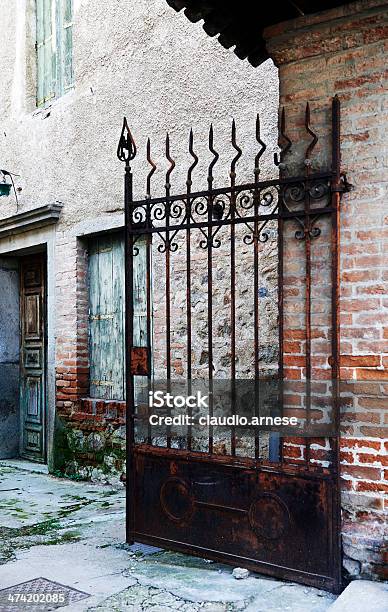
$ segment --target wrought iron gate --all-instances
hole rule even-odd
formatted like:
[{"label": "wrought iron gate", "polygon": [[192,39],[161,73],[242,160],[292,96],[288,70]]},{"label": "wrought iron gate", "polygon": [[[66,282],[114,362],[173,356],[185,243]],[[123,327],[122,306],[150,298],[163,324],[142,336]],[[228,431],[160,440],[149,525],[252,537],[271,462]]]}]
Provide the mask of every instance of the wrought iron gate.
[{"label": "wrought iron gate", "polygon": [[[236,179],[237,163],[242,155],[233,121],[231,143],[233,150],[228,187],[218,188],[214,186],[218,157],[211,126],[208,141],[207,190],[199,192],[192,189],[194,171],[200,164],[191,130],[188,146],[192,161],[187,173],[185,193],[177,195],[171,193],[171,174],[177,171],[167,134],[165,155],[168,165],[163,196],[151,197],[151,182],[156,169],[148,139],[146,156],[150,169],[146,181],[146,198],[133,200],[131,163],[136,154],[136,146],[125,119],[117,153],[125,165],[127,404],[127,541],[139,541],[243,566],[263,573],[337,591],[341,582],[337,429],[338,421],[339,328],[338,313],[339,275],[339,208],[341,191],[346,190],[346,181],[340,172],[340,104],[337,97],[332,101],[331,169],[316,170],[312,156],[319,148],[318,139],[311,126],[309,104],[305,111],[305,134],[307,141],[300,174],[293,176],[285,163],[293,149],[287,133],[284,109],[281,118],[281,140],[284,144],[279,157],[275,154],[276,178],[262,179],[261,163],[266,151],[257,117],[256,138],[258,151],[255,157],[252,182],[239,184]],[[275,404],[276,415],[294,414],[303,421],[303,431],[259,428],[242,431],[235,422],[221,431],[209,418],[206,438],[191,423],[176,436],[170,422],[162,432],[148,423],[150,408],[138,393],[143,381],[151,383],[155,378],[165,379],[168,389],[178,380],[186,380],[190,391],[201,379],[212,389],[218,382],[227,380],[231,390],[231,414],[235,416],[239,389],[253,380],[255,401],[270,386],[269,403]],[[143,295],[145,329],[139,330],[134,320],[135,301]],[[219,411],[210,396],[209,417]]]}]

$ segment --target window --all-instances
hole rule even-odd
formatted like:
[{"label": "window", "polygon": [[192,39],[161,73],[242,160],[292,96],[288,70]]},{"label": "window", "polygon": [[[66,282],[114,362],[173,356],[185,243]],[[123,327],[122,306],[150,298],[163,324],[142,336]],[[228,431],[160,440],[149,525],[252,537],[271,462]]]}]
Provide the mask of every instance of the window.
[{"label": "window", "polygon": [[37,36],[36,42],[37,58],[37,106],[42,106],[51,100],[61,96],[73,87],[73,69],[72,28],[73,0],[36,0]]}]

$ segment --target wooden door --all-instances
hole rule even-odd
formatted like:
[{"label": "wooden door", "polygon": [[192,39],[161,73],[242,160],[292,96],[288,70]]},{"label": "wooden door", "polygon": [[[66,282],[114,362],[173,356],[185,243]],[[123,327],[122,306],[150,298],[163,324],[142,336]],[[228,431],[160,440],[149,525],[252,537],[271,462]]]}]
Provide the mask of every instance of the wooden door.
[{"label": "wooden door", "polygon": [[25,257],[21,261],[21,355],[20,388],[21,437],[20,456],[39,462],[45,462],[46,456],[46,351],[45,343],[46,315],[46,290],[46,273],[45,258],[42,254]]},{"label": "wooden door", "polygon": [[90,355],[90,396],[96,398],[121,400],[125,399],[125,339],[124,316],[124,240],[122,234],[108,234],[90,240],[89,249],[89,333]]}]

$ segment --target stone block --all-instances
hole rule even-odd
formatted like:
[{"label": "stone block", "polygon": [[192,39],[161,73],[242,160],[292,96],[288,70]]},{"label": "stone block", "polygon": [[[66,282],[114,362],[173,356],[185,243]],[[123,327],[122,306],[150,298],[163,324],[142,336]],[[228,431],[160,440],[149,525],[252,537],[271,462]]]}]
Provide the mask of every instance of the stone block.
[{"label": "stone block", "polygon": [[350,583],[348,586],[329,609],[332,612],[386,612],[388,609],[388,584],[384,583],[380,583],[364,580],[357,580]]}]

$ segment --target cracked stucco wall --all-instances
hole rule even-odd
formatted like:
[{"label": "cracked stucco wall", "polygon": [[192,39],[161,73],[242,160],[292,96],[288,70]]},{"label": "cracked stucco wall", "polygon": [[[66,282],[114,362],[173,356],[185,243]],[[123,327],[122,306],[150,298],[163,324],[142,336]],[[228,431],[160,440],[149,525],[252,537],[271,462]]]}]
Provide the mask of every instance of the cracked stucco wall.
[{"label": "cracked stucco wall", "polygon": [[[172,152],[180,162],[173,183],[175,189],[184,188],[185,174],[189,160],[187,153],[188,130],[193,125],[197,151],[203,151],[210,122],[214,124],[216,145],[222,152],[217,179],[228,180],[228,163],[232,151],[229,147],[231,117],[236,117],[239,140],[244,150],[238,173],[240,179],[252,178],[254,154],[257,148],[254,138],[255,112],[261,111],[263,133],[270,146],[265,158],[271,160],[276,137],[278,91],[277,72],[270,61],[255,69],[207,36],[199,24],[190,24],[183,14],[176,14],[164,0],[141,0],[137,2],[112,0],[102,3],[80,0],[74,1],[74,49],[75,89],[51,105],[50,109],[35,111],[34,0],[2,0],[2,29],[0,33],[0,112],[1,122],[0,145],[1,165],[21,175],[18,184],[23,190],[19,197],[21,209],[30,208],[55,200],[64,202],[61,230],[116,210],[122,207],[122,170],[115,153],[123,115],[127,116],[139,147],[136,171],[135,190],[140,197],[144,194],[146,166],[143,160],[146,137],[150,135],[153,141],[153,155],[163,168],[154,184],[163,187],[165,165],[160,149],[167,129],[170,134]],[[203,171],[209,161],[207,154],[194,175],[194,187],[206,186]],[[6,206],[2,201],[1,217],[15,211],[11,197]]]}]

